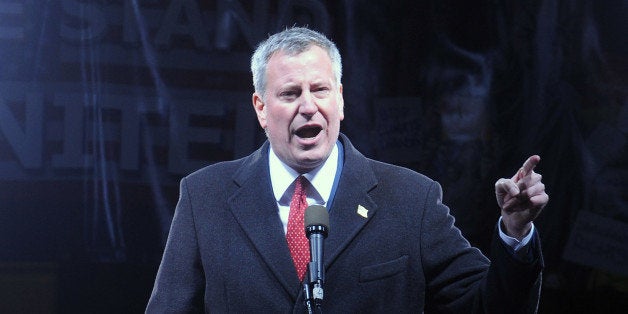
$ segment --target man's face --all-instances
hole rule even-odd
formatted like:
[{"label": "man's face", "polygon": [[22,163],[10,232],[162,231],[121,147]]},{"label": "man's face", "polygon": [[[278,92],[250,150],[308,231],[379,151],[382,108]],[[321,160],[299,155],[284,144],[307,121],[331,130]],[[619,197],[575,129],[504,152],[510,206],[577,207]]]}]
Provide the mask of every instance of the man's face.
[{"label": "man's face", "polygon": [[322,164],[329,155],[339,135],[340,123],[344,118],[343,107],[342,86],[336,82],[329,56],[324,50],[314,44],[311,48],[297,55],[288,55],[281,51],[275,52],[269,60],[266,71],[266,89],[264,97],[256,93],[253,94],[253,104],[261,127],[265,129],[272,147],[279,158],[290,167],[301,173],[309,171]]}]

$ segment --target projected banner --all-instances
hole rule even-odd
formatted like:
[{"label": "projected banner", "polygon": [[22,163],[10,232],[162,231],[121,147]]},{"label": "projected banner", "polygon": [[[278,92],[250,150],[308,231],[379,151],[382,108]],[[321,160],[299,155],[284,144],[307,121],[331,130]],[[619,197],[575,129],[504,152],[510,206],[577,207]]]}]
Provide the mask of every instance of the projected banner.
[{"label": "projected banner", "polygon": [[[50,221],[37,233],[23,231],[38,227],[22,219],[13,232],[7,231],[7,245],[15,256],[49,258],[50,247],[78,246],[90,252],[94,259],[125,261],[133,240],[141,253],[148,234],[161,235],[153,242],[162,243],[169,225],[181,176],[211,163],[243,156],[251,152],[263,138],[251,106],[252,85],[249,68],[249,57],[256,44],[278,29],[302,22],[325,32],[329,26],[329,13],[320,1],[207,1],[185,0],[159,1],[83,1],[79,0],[35,1],[0,0],[0,183],[7,186],[2,189],[3,208],[15,216],[44,215]],[[48,204],[27,204],[34,201],[33,194],[49,199]],[[52,227],[66,225],[67,240]],[[19,242],[25,238],[38,245],[24,246]],[[70,225],[67,217],[76,217],[71,220],[83,226]],[[139,230],[132,237],[125,230]],[[71,249],[69,254],[82,254]],[[82,240],[73,240],[82,233]]]},{"label": "projected banner", "polygon": [[236,1],[200,2],[193,0],[153,1],[86,1],[65,0],[41,3],[37,1],[0,1],[0,33],[3,65],[0,77],[0,126],[3,136],[0,140],[1,160],[0,179],[45,179],[66,178],[72,172],[57,173],[59,169],[90,169],[105,161],[118,170],[137,171],[137,180],[146,181],[146,165],[152,165],[165,174],[183,174],[211,162],[244,155],[252,149],[257,128],[250,106],[251,84],[248,62],[253,47],[268,34],[285,25],[294,24],[295,14],[308,14],[309,20],[326,29],[329,18],[325,8],[317,1],[281,1],[272,5],[270,1],[257,1],[249,9]]}]

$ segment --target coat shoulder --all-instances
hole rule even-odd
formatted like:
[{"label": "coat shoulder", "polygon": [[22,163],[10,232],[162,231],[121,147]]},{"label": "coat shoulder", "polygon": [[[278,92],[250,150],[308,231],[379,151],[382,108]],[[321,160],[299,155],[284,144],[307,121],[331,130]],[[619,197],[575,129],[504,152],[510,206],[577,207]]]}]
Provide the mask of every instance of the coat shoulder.
[{"label": "coat shoulder", "polygon": [[238,184],[247,180],[252,176],[259,175],[260,172],[268,162],[267,154],[262,153],[269,148],[266,143],[259,149],[247,156],[238,159],[218,162],[196,170],[182,179],[190,184],[216,184],[223,186],[228,183],[234,182]]},{"label": "coat shoulder", "polygon": [[368,159],[369,163],[375,174],[380,182],[382,181],[405,182],[404,185],[413,184],[418,184],[423,186],[435,183],[434,180],[423,174],[408,168],[392,164],[370,159]]}]

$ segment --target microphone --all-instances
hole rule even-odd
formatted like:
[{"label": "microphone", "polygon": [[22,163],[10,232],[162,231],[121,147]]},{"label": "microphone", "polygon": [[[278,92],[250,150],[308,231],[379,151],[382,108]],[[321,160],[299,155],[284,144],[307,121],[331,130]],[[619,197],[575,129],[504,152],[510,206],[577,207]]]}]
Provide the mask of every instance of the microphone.
[{"label": "microphone", "polygon": [[324,206],[318,205],[312,205],[306,208],[304,222],[306,235],[310,243],[310,262],[308,265],[309,282],[310,296],[316,306],[320,307],[323,297],[323,285],[325,278],[323,260],[323,240],[327,237],[329,230],[329,215],[327,210]]}]

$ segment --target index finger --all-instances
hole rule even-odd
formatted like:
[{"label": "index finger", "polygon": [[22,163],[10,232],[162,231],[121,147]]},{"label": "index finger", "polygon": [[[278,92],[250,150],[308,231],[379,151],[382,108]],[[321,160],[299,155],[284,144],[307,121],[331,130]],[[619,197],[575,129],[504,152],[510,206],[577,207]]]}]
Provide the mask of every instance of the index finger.
[{"label": "index finger", "polygon": [[518,181],[522,178],[530,174],[536,166],[540,161],[540,156],[536,155],[532,155],[525,161],[523,165],[515,175],[512,180],[516,182]]},{"label": "index finger", "polygon": [[536,155],[532,155],[534,156],[530,156],[524,163],[523,166],[524,174],[527,175],[533,170],[540,161],[540,156]]}]

